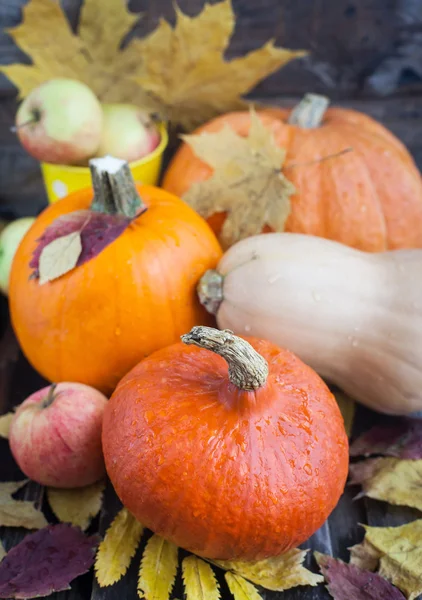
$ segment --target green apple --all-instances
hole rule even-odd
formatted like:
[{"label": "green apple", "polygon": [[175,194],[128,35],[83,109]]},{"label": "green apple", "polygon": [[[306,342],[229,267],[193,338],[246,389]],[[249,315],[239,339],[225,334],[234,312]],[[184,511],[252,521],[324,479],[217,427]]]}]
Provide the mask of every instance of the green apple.
[{"label": "green apple", "polygon": [[31,155],[43,162],[70,165],[84,160],[95,155],[101,138],[103,115],[101,104],[88,86],[76,80],[61,78],[47,81],[30,92],[18,109],[15,123],[17,133],[22,144]]},{"label": "green apple", "polygon": [[24,217],[11,222],[1,231],[0,236],[0,291],[7,296],[8,291],[9,279],[12,262],[17,249],[24,236],[36,219],[33,217]]},{"label": "green apple", "polygon": [[97,153],[98,158],[108,155],[128,161],[129,163],[140,159],[149,154],[157,147],[160,141],[160,136],[154,124],[146,113],[137,106],[129,104],[103,104],[103,127],[101,141]]}]

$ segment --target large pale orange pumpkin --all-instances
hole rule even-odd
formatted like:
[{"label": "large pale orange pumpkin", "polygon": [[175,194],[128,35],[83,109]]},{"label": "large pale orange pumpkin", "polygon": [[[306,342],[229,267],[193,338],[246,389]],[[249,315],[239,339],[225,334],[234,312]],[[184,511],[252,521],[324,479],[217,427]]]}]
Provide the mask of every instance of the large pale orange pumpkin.
[{"label": "large pale orange pumpkin", "polygon": [[[126,220],[125,211],[121,206],[120,187],[112,200],[112,206],[107,207],[100,188],[89,211],[93,198],[92,188],[78,191],[50,206],[38,217],[19,247],[12,265],[9,294],[12,323],[22,349],[29,361],[43,376],[52,381],[78,381],[110,394],[121,377],[141,359],[152,352],[177,340],[186,329],[209,320],[196,297],[195,288],[198,279],[206,270],[216,265],[221,255],[221,249],[212,231],[204,220],[176,196],[153,186],[134,186],[132,179],[123,184],[122,196],[130,190],[131,200],[139,204],[137,191],[144,205],[135,209],[138,216]],[[42,245],[73,230],[75,218],[84,232],[90,226],[89,239],[82,239],[83,251],[81,264],[60,277],[43,284],[37,276],[37,256]],[[106,237],[111,235],[115,238],[98,252]]]},{"label": "large pale orange pumpkin", "polygon": [[[402,143],[382,125],[366,115],[353,110],[337,108],[326,108],[319,98],[311,95],[292,111],[274,108],[258,112],[266,126],[270,128],[279,146],[285,148],[287,153],[283,172],[296,187],[297,193],[291,198],[292,208],[286,223],[286,231],[304,233],[329,238],[366,251],[382,251],[388,249],[422,247],[422,178],[412,158]],[[203,181],[212,175],[212,170],[196,157],[187,142],[182,144],[168,167],[163,183],[164,188],[182,197],[194,182]],[[220,131],[226,123],[239,135],[247,136],[250,125],[250,114],[246,112],[235,112],[218,117],[198,129],[196,133]],[[208,220],[213,230],[219,235],[226,213],[215,213]],[[338,154],[348,148],[352,149],[345,154]]]},{"label": "large pale orange pumpkin", "polygon": [[318,375],[291,353],[267,341],[251,338],[240,339],[229,332],[196,326],[183,340],[194,347],[178,343],[156,352],[136,366],[118,385],[105,409],[102,439],[107,472],[121,501],[144,525],[183,548],[209,558],[254,560],[279,554],[302,543],[320,527],[336,505],[344,487],[348,468],[348,442],[342,418],[335,399]]}]

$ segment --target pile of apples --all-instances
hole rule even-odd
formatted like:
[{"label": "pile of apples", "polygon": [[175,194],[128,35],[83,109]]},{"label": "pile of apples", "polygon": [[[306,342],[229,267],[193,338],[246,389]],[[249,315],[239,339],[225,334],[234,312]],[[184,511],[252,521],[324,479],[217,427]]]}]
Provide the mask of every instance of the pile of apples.
[{"label": "pile of apples", "polygon": [[24,148],[35,158],[43,162],[56,164],[86,166],[90,158],[110,155],[131,162],[141,159],[151,153],[160,143],[160,135],[155,125],[147,113],[137,106],[130,104],[102,104],[88,86],[76,80],[63,78],[49,80],[36,88],[27,96],[18,109],[14,128]]}]

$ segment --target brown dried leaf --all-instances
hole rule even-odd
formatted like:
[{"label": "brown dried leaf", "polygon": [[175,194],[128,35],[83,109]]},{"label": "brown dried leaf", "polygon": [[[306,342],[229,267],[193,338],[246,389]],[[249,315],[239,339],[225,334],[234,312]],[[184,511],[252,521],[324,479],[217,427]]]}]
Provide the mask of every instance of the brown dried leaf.
[{"label": "brown dried leaf", "polygon": [[132,559],[135,554],[144,528],[124,507],[117,515],[106,532],[105,536],[99,547],[96,559],[95,566],[96,577],[100,587],[105,587],[113,584],[120,580],[126,573]]},{"label": "brown dried leaf", "polygon": [[320,576],[309,571],[302,565],[308,550],[303,550],[296,548],[278,556],[253,562],[235,561],[211,561],[216,565],[225,570],[231,571],[269,590],[276,591],[281,591],[301,585],[308,585],[315,586],[324,579]]},{"label": "brown dried leaf", "polygon": [[43,248],[39,260],[39,283],[41,285],[58,278],[70,271],[75,267],[82,251],[81,235],[79,231],[76,231],[56,239]]},{"label": "brown dried leaf", "polygon": [[82,488],[67,489],[47,488],[47,495],[48,501],[53,512],[59,520],[64,523],[68,523],[79,527],[83,530],[87,529],[91,521],[99,512],[101,508],[103,494],[105,486],[105,481],[100,481]]},{"label": "brown dried leaf", "polygon": [[365,538],[362,543],[353,546],[349,548],[350,552],[350,563],[355,565],[363,569],[374,571],[377,569],[381,555],[379,551]]},{"label": "brown dried leaf", "polygon": [[422,592],[422,579],[421,575],[422,555],[422,518],[405,525],[397,527],[373,527],[365,526],[366,535],[365,540],[371,544],[380,554],[380,563],[379,574],[391,582],[403,592],[409,600],[415,600]]},{"label": "brown dried leaf", "polygon": [[7,438],[9,437],[9,434],[10,426],[14,416],[14,413],[10,412],[0,416],[0,437]]},{"label": "brown dried leaf", "polygon": [[366,495],[371,498],[384,501],[392,504],[412,507],[422,511],[422,460],[404,460],[393,458],[374,458],[350,465],[350,478],[349,485],[362,484],[363,492],[358,497]]},{"label": "brown dried leaf", "polygon": [[227,247],[244,238],[260,233],[266,224],[276,231],[283,231],[286,220],[290,212],[290,197],[295,191],[294,187],[281,171],[285,156],[285,151],[278,147],[270,130],[265,127],[256,112],[251,110],[251,126],[247,138],[239,136],[228,126],[216,133],[205,133],[183,136],[198,157],[210,165],[215,171],[207,181],[194,183],[183,198],[189,204],[205,219],[217,212],[228,212],[222,229],[220,242]]},{"label": "brown dried leaf", "polygon": [[0,526],[15,527],[23,527],[27,529],[40,529],[48,525],[48,524],[42,512],[36,508],[34,503],[30,501],[15,500],[12,496],[29,481],[25,480],[17,482],[4,482],[0,483]]}]

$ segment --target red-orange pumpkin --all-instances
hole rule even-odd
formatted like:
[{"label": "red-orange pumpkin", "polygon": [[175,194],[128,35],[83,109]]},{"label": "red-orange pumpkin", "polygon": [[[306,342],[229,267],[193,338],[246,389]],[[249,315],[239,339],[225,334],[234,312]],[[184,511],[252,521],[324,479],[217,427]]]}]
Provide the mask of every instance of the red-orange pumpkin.
[{"label": "red-orange pumpkin", "polygon": [[124,504],[144,525],[183,548],[209,558],[253,560],[279,554],[303,542],[323,523],[337,503],[345,484],[348,466],[348,442],[340,412],[333,396],[318,375],[291,353],[263,340],[238,338],[230,332],[196,326],[183,340],[198,347],[178,343],[156,352],[136,366],[118,385],[105,410],[102,440],[107,471],[118,495]]},{"label": "red-orange pumpkin", "polygon": [[[43,376],[52,381],[75,381],[93,386],[107,394],[111,393],[118,381],[140,360],[152,352],[176,341],[188,327],[209,321],[196,296],[195,287],[199,277],[208,269],[216,265],[221,255],[221,250],[213,233],[205,221],[183,202],[172,194],[151,186],[136,186],[143,202],[143,212],[129,221],[125,230],[96,255],[55,280],[41,285],[34,268],[30,266],[41,237],[58,218],[89,208],[93,199],[92,188],[78,191],[50,206],[39,216],[21,243],[12,266],[9,296],[13,326],[24,354],[32,364]],[[106,209],[100,190],[95,199],[102,211],[95,213],[96,223],[103,218],[113,223],[114,215],[106,214],[117,210],[117,225],[123,217],[119,197],[114,198],[115,206]],[[109,228],[99,233],[93,231],[95,244],[101,243],[101,235],[109,235]],[[126,184],[131,192],[133,199],[138,197],[131,179]]]},{"label": "red-orange pumpkin", "polygon": [[[422,247],[422,179],[410,155],[402,143],[384,127],[369,116],[353,110],[336,108],[318,112],[320,98],[316,97],[315,114],[306,101],[293,112],[275,108],[258,112],[264,123],[272,132],[279,146],[285,148],[287,153],[284,172],[298,192],[291,198],[292,209],[286,223],[286,231],[310,234],[335,240],[366,251],[382,251],[388,249]],[[207,179],[213,171],[194,155],[189,145],[183,142],[170,164],[163,180],[163,187],[181,197],[193,183]],[[249,112],[236,112],[221,116],[200,127],[196,133],[204,132],[215,133],[227,124],[240,135],[247,136],[250,125]],[[226,213],[216,213],[207,220],[218,236]],[[346,155],[334,156],[346,148],[352,148]],[[333,154],[331,160],[320,160]]]}]

